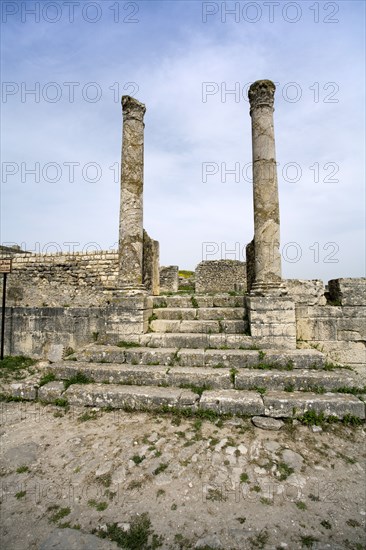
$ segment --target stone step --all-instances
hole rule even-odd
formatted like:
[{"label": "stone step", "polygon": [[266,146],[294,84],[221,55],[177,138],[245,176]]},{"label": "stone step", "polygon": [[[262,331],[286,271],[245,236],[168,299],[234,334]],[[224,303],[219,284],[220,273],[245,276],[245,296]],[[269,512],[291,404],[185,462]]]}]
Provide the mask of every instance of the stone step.
[{"label": "stone step", "polygon": [[211,334],[217,333],[238,334],[243,334],[248,324],[242,320],[154,320],[150,322],[150,328],[153,332],[164,333],[188,333]]},{"label": "stone step", "polygon": [[204,295],[194,294],[196,295],[184,295],[162,296],[153,296],[153,305],[154,309],[163,308],[214,308],[219,307],[228,308],[245,307],[245,297],[241,295],[233,296],[226,294]]},{"label": "stone step", "polygon": [[311,411],[318,415],[323,413],[325,417],[334,416],[341,419],[348,415],[354,416],[365,420],[365,403],[353,395],[329,393],[321,395],[309,392],[296,392],[290,393],[278,391],[272,391],[261,395],[255,391],[235,390],[204,391],[198,403],[199,408],[220,413],[225,413],[249,415],[260,415],[278,418],[298,418]]},{"label": "stone step", "polygon": [[162,308],[154,309],[154,315],[159,320],[243,320],[245,315],[245,309],[242,307],[223,307],[201,308],[195,308],[191,307],[183,308],[174,308],[168,307],[166,308]]},{"label": "stone step", "polygon": [[[173,347],[180,348],[196,348],[227,349],[250,348],[254,346],[264,349],[272,348],[281,349],[291,349],[290,345],[287,338],[277,337],[261,337],[255,338],[242,334],[212,333],[214,334],[194,333],[159,333],[151,332],[139,336],[139,341],[142,346],[161,348],[169,348]],[[294,339],[293,345],[293,349],[296,349],[296,343]]]},{"label": "stone step", "polygon": [[105,408],[105,407],[130,409],[135,410],[155,410],[164,407],[172,407],[180,409],[191,409],[195,407],[199,398],[198,394],[188,390],[178,388],[131,386],[96,384],[71,385],[63,394],[70,405],[79,405]]},{"label": "stone step", "polygon": [[235,373],[235,389],[249,390],[261,388],[267,390],[276,390],[290,392],[298,391],[318,393],[333,392],[337,393],[339,389],[345,394],[347,389],[351,391],[357,389],[361,392],[365,389],[362,382],[356,374],[342,369],[331,371],[320,370],[298,369],[290,372],[274,370],[266,371],[251,369],[242,369]]},{"label": "stone step", "polygon": [[53,373],[58,380],[69,380],[78,373],[81,373],[93,382],[145,386],[173,386],[177,387],[190,386],[223,389],[227,389],[234,388],[234,380],[230,369],[224,369],[185,367],[176,366],[172,367],[164,366],[132,365],[125,364],[117,365],[109,365],[94,363],[65,362],[59,363],[55,363],[49,367],[49,371]]},{"label": "stone step", "polygon": [[185,349],[180,349],[177,354],[177,360],[181,366],[220,366],[240,369],[244,368],[259,367],[264,370],[279,367],[290,370],[295,369],[307,369],[314,368],[319,369],[323,368],[326,363],[326,359],[323,353],[316,350],[290,350],[286,351],[272,350],[261,351],[255,350],[239,350]]},{"label": "stone step", "polygon": [[350,414],[361,419],[365,419],[365,403],[353,395],[329,393],[321,395],[309,392],[295,392],[291,393],[271,391],[263,395],[255,391],[235,390],[214,390],[204,391],[201,396],[189,390],[179,388],[145,387],[131,385],[127,386],[110,384],[76,384],[70,386],[62,395],[70,405],[81,405],[94,407],[125,408],[135,410],[158,410],[164,407],[181,409],[202,410],[211,411],[218,414],[229,414],[250,416],[259,415],[281,418],[295,418],[300,417],[308,411],[327,416],[334,416],[341,419]]},{"label": "stone step", "polygon": [[302,349],[282,351],[276,350],[268,350],[264,351],[237,349],[223,350],[217,349],[204,349],[133,347],[128,348],[106,345],[91,345],[70,357],[82,362],[115,363],[121,364],[173,366],[175,365],[193,367],[218,367],[236,368],[259,367],[263,369],[274,368],[297,369],[322,368],[326,363],[326,358],[321,352],[311,349]]},{"label": "stone step", "polygon": [[274,370],[266,371],[254,369],[236,369],[208,367],[159,366],[120,364],[89,363],[69,361],[64,361],[50,366],[48,371],[54,374],[57,380],[70,380],[77,374],[82,374],[91,381],[100,383],[132,385],[173,386],[179,387],[188,386],[215,389],[232,389],[251,390],[260,388],[264,390],[311,391],[318,393],[329,391],[345,390],[351,388],[363,389],[362,381],[358,381],[356,374],[341,369],[334,371],[299,369],[290,372]]}]

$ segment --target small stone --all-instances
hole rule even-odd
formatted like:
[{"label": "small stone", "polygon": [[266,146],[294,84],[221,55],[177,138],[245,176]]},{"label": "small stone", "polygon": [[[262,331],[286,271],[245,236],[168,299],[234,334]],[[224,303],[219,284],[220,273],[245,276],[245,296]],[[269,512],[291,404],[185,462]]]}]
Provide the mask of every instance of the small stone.
[{"label": "small stone", "polygon": [[245,445],[241,444],[238,446],[238,450],[239,450],[241,455],[243,455],[247,454],[248,450],[248,449]]},{"label": "small stone", "polygon": [[221,542],[219,538],[215,535],[208,535],[208,536],[201,538],[196,542],[195,547],[196,548],[204,548],[208,547],[214,549],[222,549],[223,547]]},{"label": "small stone", "polygon": [[318,433],[323,431],[321,427],[319,426],[314,425],[313,427],[312,425],[312,432],[314,433]]},{"label": "small stone", "polygon": [[289,449],[285,449],[282,453],[282,457],[286,464],[295,470],[299,470],[302,466],[303,462],[303,458],[300,454],[296,453]]},{"label": "small stone", "polygon": [[124,482],[126,478],[126,471],[124,466],[121,466],[114,471],[112,475],[112,482],[116,484],[118,484]]},{"label": "small stone", "polygon": [[62,360],[63,359],[64,347],[62,344],[51,344],[47,355],[47,359],[51,362],[58,362]]},{"label": "small stone", "polygon": [[227,438],[225,438],[221,440],[215,447],[215,451],[219,451],[224,447],[227,442]]},{"label": "small stone", "polygon": [[280,420],[269,417],[266,417],[256,416],[252,418],[252,423],[257,427],[268,430],[277,430],[281,429],[284,424],[284,422]]},{"label": "small stone", "polygon": [[127,532],[130,530],[130,523],[124,522],[122,522],[117,524],[117,527],[121,529],[122,531]]},{"label": "small stone", "polygon": [[111,473],[112,468],[113,464],[111,461],[107,461],[98,468],[95,473],[96,477],[98,477]]},{"label": "small stone", "polygon": [[281,446],[278,442],[274,441],[267,441],[263,443],[263,445],[268,451],[273,452],[277,451]]},{"label": "small stone", "polygon": [[226,447],[225,451],[227,455],[234,455],[234,454],[236,450],[236,448],[232,446],[227,446],[229,447]]}]

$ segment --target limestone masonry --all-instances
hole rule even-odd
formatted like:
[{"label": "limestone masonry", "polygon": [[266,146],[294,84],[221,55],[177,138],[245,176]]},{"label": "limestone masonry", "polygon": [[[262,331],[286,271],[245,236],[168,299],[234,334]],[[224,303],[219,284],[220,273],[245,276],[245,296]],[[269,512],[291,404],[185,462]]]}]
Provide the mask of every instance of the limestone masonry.
[{"label": "limestone masonry", "polygon": [[[123,127],[119,245],[118,250],[80,253],[33,254],[16,248],[0,247],[0,258],[13,258],[13,269],[8,278],[5,324],[5,354],[23,354],[52,361],[48,369],[57,380],[66,380],[81,373],[90,383],[82,385],[74,384],[65,392],[63,384],[39,387],[38,380],[27,380],[0,388],[7,397],[49,400],[61,398],[72,404],[143,409],[169,407],[209,410],[222,414],[226,413],[280,417],[298,417],[308,412],[329,416],[365,418],[366,368],[366,278],[334,278],[325,286],[321,280],[283,280],[281,271],[279,203],[273,118],[275,86],[269,79],[252,83],[249,90],[250,114],[252,123],[254,236],[246,248],[246,261],[223,260],[199,262],[194,273],[180,272],[177,265],[159,266],[160,243],[148,234],[143,223],[144,155],[144,104],[129,96],[122,96]],[[201,388],[198,393],[187,388]]]}]

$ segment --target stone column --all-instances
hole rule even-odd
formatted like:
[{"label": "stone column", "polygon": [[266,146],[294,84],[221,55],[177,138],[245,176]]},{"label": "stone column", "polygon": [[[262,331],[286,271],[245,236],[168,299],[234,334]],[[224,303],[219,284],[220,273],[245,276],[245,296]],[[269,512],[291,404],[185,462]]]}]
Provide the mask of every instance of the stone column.
[{"label": "stone column", "polygon": [[125,290],[144,290],[143,281],[143,179],[144,157],[144,124],[143,120],[146,109],[145,105],[130,96],[122,96],[123,122],[123,135],[121,169],[121,193],[119,239],[119,288]]},{"label": "stone column", "polygon": [[251,85],[248,93],[252,123],[253,175],[254,221],[255,276],[252,292],[261,294],[271,292],[281,287],[281,257],[279,249],[280,243],[280,228],[279,207],[273,118],[275,85],[270,80],[258,80]]}]

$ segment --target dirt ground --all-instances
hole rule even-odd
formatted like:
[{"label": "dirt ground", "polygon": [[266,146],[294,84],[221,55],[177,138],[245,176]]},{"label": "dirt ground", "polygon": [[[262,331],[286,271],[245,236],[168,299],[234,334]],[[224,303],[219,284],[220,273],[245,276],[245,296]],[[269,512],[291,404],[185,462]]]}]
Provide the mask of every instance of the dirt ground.
[{"label": "dirt ground", "polygon": [[365,427],[352,427],[336,424],[322,429],[289,423],[276,432],[255,427],[250,420],[235,419],[211,421],[157,413],[136,413],[59,407],[34,403],[1,403],[2,550],[49,549],[118,549],[116,542],[83,534],[99,531],[119,541],[120,547],[176,549],[195,548],[249,549],[264,548],[364,549],[366,509],[365,482]]}]

